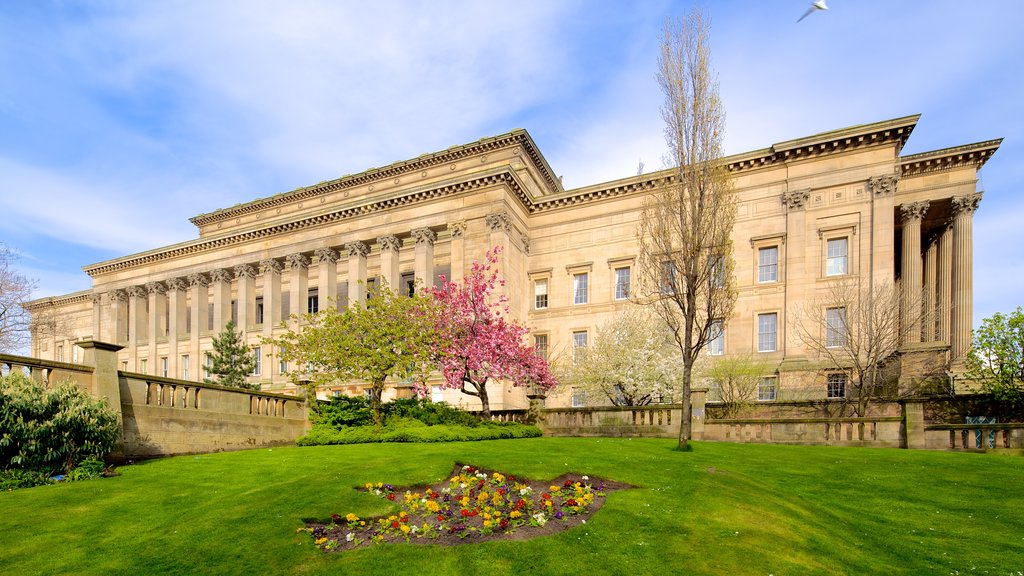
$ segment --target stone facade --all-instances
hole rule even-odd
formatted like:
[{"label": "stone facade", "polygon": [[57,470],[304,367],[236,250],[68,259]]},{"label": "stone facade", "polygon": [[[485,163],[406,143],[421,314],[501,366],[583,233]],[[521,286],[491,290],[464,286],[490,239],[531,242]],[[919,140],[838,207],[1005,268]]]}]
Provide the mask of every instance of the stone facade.
[{"label": "stone facade", "polygon": [[[629,282],[636,282],[637,224],[644,197],[669,181],[670,171],[655,172],[566,191],[526,131],[517,131],[194,217],[199,238],[84,267],[93,280],[92,290],[32,302],[35,318],[61,318],[34,334],[32,354],[40,358],[70,361],[75,341],[94,339],[124,345],[117,358],[121,370],[187,380],[202,380],[205,354],[211,349],[211,338],[233,317],[260,356],[259,374],[252,376],[266,391],[294,392],[275,350],[260,341],[277,333],[290,315],[364,299],[366,283],[384,282],[403,291],[417,280],[435,284],[441,275],[457,279],[492,246],[502,246],[501,267],[512,312],[551,353],[592,338],[597,329],[628,302]],[[725,324],[724,353],[756,352],[769,361],[780,391],[799,386],[826,394],[819,362],[794,335],[793,324],[799,306],[825,291],[836,276],[862,284],[896,279],[922,293],[940,312],[935,320],[905,331],[905,345],[937,354],[938,359],[918,359],[913,365],[954,365],[968,351],[971,325],[971,221],[980,199],[977,171],[1001,144],[996,140],[905,156],[899,155],[919,117],[909,116],[778,143],[771,147],[727,158],[739,202],[733,240],[738,304]],[[523,391],[493,384],[492,410],[525,408]],[[759,350],[759,321],[774,320],[773,347]],[[434,397],[473,408],[471,399],[450,391]],[[548,406],[570,405],[572,393],[567,389],[548,398]]]}]

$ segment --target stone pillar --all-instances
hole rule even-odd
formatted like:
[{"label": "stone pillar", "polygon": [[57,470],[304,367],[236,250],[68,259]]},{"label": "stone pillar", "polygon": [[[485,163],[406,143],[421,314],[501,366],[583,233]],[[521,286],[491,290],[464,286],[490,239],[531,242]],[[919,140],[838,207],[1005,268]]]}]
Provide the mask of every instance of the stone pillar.
[{"label": "stone pillar", "polygon": [[707,393],[707,388],[696,387],[691,389],[691,440],[703,440],[705,429],[705,413]]},{"label": "stone pillar", "polygon": [[318,265],[317,275],[319,304],[319,308],[322,310],[328,307],[337,308],[338,289],[337,288],[337,267],[338,253],[334,250],[330,248],[318,248],[314,253]]},{"label": "stone pillar", "polygon": [[159,360],[157,348],[157,338],[164,335],[164,313],[166,309],[166,288],[161,282],[149,282],[145,284],[148,295],[148,329],[147,333],[149,374],[161,375],[158,365]]},{"label": "stone pillar", "polygon": [[287,256],[286,259],[289,265],[288,270],[290,301],[290,313],[296,316],[300,316],[308,312],[307,304],[308,292],[308,269],[310,262],[309,258],[300,253],[295,253]]},{"label": "stone pillar", "polygon": [[95,340],[99,340],[103,338],[102,329],[103,305],[102,307],[103,297],[102,293],[94,293],[90,295],[90,299],[92,306],[92,334],[91,338]]},{"label": "stone pillar", "polygon": [[431,288],[434,284],[434,265],[433,261],[434,245],[436,238],[436,233],[429,228],[420,228],[412,230],[412,236],[416,241],[414,256],[414,270],[416,280],[422,283],[423,288]]},{"label": "stone pillar", "polygon": [[387,235],[378,238],[377,241],[380,247],[381,259],[381,278],[382,286],[386,286],[396,293],[401,293],[404,288],[399,286],[400,280],[400,250],[403,242],[397,237],[393,235]]},{"label": "stone pillar", "polygon": [[108,314],[107,330],[103,336],[104,340],[113,343],[122,343],[126,341],[125,337],[126,327],[126,311],[128,300],[127,292],[123,290],[115,290],[107,293],[109,305]]},{"label": "stone pillar", "polygon": [[126,289],[129,298],[128,307],[128,324],[129,328],[128,337],[129,369],[138,372],[140,367],[138,346],[140,333],[144,333],[147,329],[147,316],[144,311],[147,304],[147,295],[145,289],[141,286],[131,286]]},{"label": "stone pillar", "polygon": [[179,344],[179,340],[186,334],[187,291],[188,285],[183,278],[173,278],[167,281],[168,315],[168,326],[167,335],[169,366],[169,377],[182,379],[181,356],[184,350]]},{"label": "stone pillar", "polygon": [[344,244],[349,256],[348,267],[348,288],[349,292],[348,297],[350,307],[357,303],[361,304],[365,302],[367,288],[366,284],[367,276],[367,268],[366,259],[369,252],[369,246],[363,242],[359,241],[351,242]]},{"label": "stone pillar", "polygon": [[962,361],[970,348],[973,316],[973,287],[972,283],[973,267],[973,255],[972,232],[973,214],[979,204],[982,197],[981,192],[966,196],[952,198],[953,215],[953,242],[951,344],[950,358],[953,362]]},{"label": "stone pillar", "polygon": [[894,208],[894,197],[898,182],[898,175],[884,175],[876,177],[869,178],[867,182],[867,188],[872,198],[872,226],[873,234],[871,251],[873,277],[870,281],[876,284],[894,281],[893,261],[895,257],[894,234],[895,227]]},{"label": "stone pillar", "polygon": [[922,330],[922,342],[933,342],[936,338],[936,317],[935,313],[936,307],[937,269],[938,237],[930,241],[925,251],[924,266],[924,288],[922,314],[923,325]]},{"label": "stone pillar", "polygon": [[923,449],[927,448],[927,444],[925,434],[925,429],[924,406],[922,402],[908,400],[902,404],[902,412],[904,423],[904,429],[901,447],[912,449]]},{"label": "stone pillar", "polygon": [[[789,331],[788,318],[800,318],[801,308],[810,296],[809,285],[813,284],[814,279],[824,276],[823,259],[820,255],[818,244],[814,244],[808,237],[806,207],[810,194],[810,189],[787,191],[781,199],[786,208],[786,279],[796,279],[807,278],[803,281],[785,282],[785,300],[787,307],[778,318],[776,351],[785,352],[786,357],[805,358],[807,353],[805,345],[795,336],[792,342],[787,338],[790,333],[799,334],[798,330]],[[808,262],[809,257],[813,259]]]},{"label": "stone pillar", "polygon": [[924,201],[900,205],[903,229],[901,272],[901,327],[903,335],[902,344],[917,343],[921,341],[921,324],[920,319],[922,283],[921,236],[921,223],[930,203]]},{"label": "stone pillar", "polygon": [[234,271],[237,282],[237,324],[243,336],[255,326],[255,305],[256,301],[255,286],[256,269],[247,263],[235,267]]},{"label": "stone pillar", "polygon": [[213,304],[213,330],[214,334],[218,334],[224,329],[231,317],[231,274],[228,270],[220,269],[214,269],[209,273],[211,281]]},{"label": "stone pillar", "polygon": [[937,317],[936,328],[936,339],[950,345],[951,300],[952,288],[952,225],[947,225],[943,230],[938,238],[936,313]]},{"label": "stone pillar", "polygon": [[260,262],[260,271],[263,275],[263,303],[264,307],[263,322],[263,335],[267,338],[271,338],[273,329],[282,319],[281,274],[283,267],[280,261],[273,259],[265,259]]},{"label": "stone pillar", "polygon": [[190,359],[190,379],[197,381],[202,381],[202,368],[205,363],[201,352],[200,337],[203,332],[207,331],[209,323],[208,312],[208,292],[209,280],[204,274],[192,273],[188,277],[191,305],[191,324],[189,349]]},{"label": "stone pillar", "polygon": [[84,363],[94,366],[91,393],[98,398],[105,398],[109,408],[116,413],[118,424],[118,441],[112,454],[116,458],[124,455],[125,451],[124,447],[123,420],[121,405],[121,394],[117,362],[117,352],[123,348],[119,345],[106,343],[94,340],[84,340],[76,344],[84,350]]},{"label": "stone pillar", "polygon": [[451,235],[451,244],[450,248],[451,256],[451,267],[449,280],[453,282],[461,282],[465,273],[465,241],[466,221],[458,221],[447,224]]}]

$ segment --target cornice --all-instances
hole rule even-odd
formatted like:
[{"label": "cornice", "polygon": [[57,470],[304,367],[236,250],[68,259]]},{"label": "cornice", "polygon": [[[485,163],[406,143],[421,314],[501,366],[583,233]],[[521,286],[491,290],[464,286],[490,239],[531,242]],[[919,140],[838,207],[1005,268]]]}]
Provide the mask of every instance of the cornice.
[{"label": "cornice", "polygon": [[974,143],[905,156],[899,159],[901,173],[904,177],[968,166],[979,168],[994,154],[999,147],[1003,138]]},{"label": "cornice", "polygon": [[90,301],[93,294],[93,290],[89,289],[60,296],[46,297],[26,302],[22,305],[25,309],[31,312],[41,309],[47,306],[61,306]]},{"label": "cornice", "polygon": [[295,201],[313,198],[345,189],[390,179],[457,161],[474,155],[515,146],[521,147],[526,156],[531,159],[549,188],[561,193],[562,187],[546,160],[541,154],[528,132],[522,129],[517,129],[505,134],[482,139],[466,145],[454,146],[442,151],[422,155],[414,159],[396,162],[380,168],[373,168],[354,175],[346,175],[336,179],[257,200],[193,217],[189,221],[199,227],[236,218]]}]

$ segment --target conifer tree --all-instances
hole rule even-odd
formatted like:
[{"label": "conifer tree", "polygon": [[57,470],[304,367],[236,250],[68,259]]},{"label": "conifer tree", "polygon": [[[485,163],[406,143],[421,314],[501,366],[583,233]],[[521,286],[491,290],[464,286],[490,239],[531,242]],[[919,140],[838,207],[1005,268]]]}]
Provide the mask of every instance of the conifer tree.
[{"label": "conifer tree", "polygon": [[213,351],[211,358],[210,374],[216,376],[216,380],[206,379],[206,383],[213,383],[221,386],[259,390],[259,384],[249,384],[246,379],[254,371],[256,362],[253,352],[243,341],[241,335],[237,332],[234,321],[229,321],[220,334],[213,337]]}]

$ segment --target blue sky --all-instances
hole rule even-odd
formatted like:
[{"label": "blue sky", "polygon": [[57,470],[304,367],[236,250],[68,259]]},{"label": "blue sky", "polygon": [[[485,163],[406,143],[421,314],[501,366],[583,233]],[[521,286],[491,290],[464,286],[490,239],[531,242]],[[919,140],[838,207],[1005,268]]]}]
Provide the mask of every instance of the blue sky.
[{"label": "blue sky", "polygon": [[[641,160],[649,170],[661,167],[664,150],[655,72],[660,29],[665,19],[688,10],[692,2],[391,2],[239,1],[87,2],[5,1],[0,16],[0,240],[21,253],[20,270],[39,281],[36,296],[58,295],[90,287],[82,265],[195,238],[191,216],[524,127],[569,188],[634,175]],[[985,198],[975,218],[975,320],[1023,305],[1024,265],[1024,146],[1023,3],[1011,0],[964,1],[830,0],[830,8],[796,24],[809,0],[773,0],[753,2],[708,2],[714,62],[728,119],[725,152],[736,153],[823,131],[917,113],[923,115],[904,152],[911,153],[1004,137],[1004,144],[981,173]]]}]

